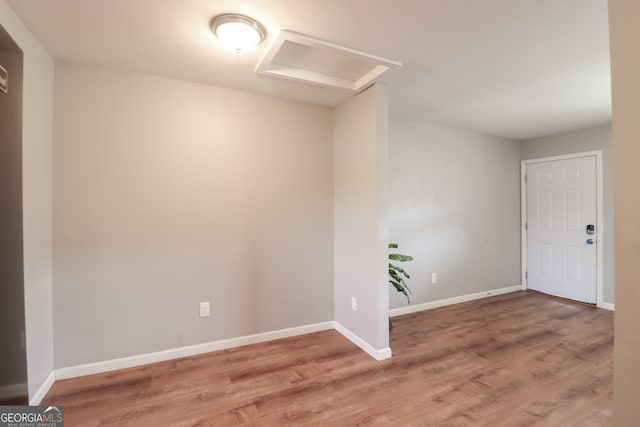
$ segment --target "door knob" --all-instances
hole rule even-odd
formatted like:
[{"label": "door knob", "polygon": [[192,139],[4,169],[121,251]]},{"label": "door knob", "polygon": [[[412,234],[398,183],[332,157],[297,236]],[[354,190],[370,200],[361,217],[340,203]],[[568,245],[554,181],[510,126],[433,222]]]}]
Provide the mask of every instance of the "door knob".
[{"label": "door knob", "polygon": [[594,242],[594,240],[590,238],[586,240],[586,244],[589,245],[593,244]]}]

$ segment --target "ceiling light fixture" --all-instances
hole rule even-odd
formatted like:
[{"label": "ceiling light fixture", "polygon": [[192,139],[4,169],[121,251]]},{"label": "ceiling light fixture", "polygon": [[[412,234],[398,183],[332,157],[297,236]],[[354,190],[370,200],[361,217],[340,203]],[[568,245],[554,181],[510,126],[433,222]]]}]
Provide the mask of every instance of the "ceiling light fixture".
[{"label": "ceiling light fixture", "polygon": [[215,17],[212,22],[211,27],[213,32],[225,47],[237,54],[245,53],[251,50],[266,38],[266,31],[264,26],[257,21],[247,16],[238,14],[223,14]]}]

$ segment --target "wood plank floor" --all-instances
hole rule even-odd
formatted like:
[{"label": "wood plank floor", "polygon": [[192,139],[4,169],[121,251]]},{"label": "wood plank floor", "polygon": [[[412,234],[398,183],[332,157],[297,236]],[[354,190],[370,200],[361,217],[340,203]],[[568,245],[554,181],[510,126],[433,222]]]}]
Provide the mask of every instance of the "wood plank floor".
[{"label": "wood plank floor", "polygon": [[612,426],[613,330],[613,313],[524,291],[508,294],[394,318],[394,329],[391,334],[392,359],[377,363],[335,331],[328,331],[113,372],[56,382],[42,404],[64,406],[66,426],[301,426],[525,426]]}]

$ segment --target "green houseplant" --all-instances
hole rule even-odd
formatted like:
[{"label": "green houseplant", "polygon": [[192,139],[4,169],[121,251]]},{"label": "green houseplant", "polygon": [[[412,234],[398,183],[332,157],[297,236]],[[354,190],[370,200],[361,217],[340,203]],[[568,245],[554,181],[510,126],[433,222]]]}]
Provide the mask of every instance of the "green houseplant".
[{"label": "green houseplant", "polygon": [[[389,283],[399,292],[406,296],[408,303],[410,303],[410,295],[411,291],[406,282],[405,279],[410,279],[410,275],[402,268],[390,261],[403,262],[413,261],[413,257],[396,253],[389,253]],[[389,249],[397,249],[398,245],[394,243],[389,243]]]},{"label": "green houseplant", "polygon": [[[410,303],[410,297],[411,291],[406,282],[406,280],[410,279],[410,275],[401,267],[391,262],[391,261],[400,262],[405,262],[412,261],[414,257],[393,252],[388,254],[389,261],[388,265],[389,283],[399,292],[406,296],[408,303]],[[398,249],[398,244],[392,243],[388,244],[389,249]],[[389,318],[389,330],[394,329],[390,318]]]}]

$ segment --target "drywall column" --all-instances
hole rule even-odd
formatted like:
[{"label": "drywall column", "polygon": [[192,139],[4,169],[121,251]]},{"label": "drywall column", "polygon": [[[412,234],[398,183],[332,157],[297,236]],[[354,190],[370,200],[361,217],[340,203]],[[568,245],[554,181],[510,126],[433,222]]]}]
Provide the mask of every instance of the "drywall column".
[{"label": "drywall column", "polygon": [[638,284],[638,266],[640,262],[640,200],[638,159],[640,159],[640,124],[638,120],[640,92],[640,57],[636,48],[640,42],[640,28],[637,23],[640,16],[640,3],[635,0],[609,0],[609,14],[611,53],[613,110],[612,128],[614,161],[615,216],[616,226],[615,242],[616,260],[616,280],[615,299],[616,303],[614,359],[614,425],[619,427],[636,426],[640,417],[640,407],[637,402],[637,393],[640,386],[640,336],[637,331],[637,326],[640,321],[640,294]]},{"label": "drywall column", "polygon": [[386,86],[375,85],[334,110],[334,169],[335,275],[334,306],[337,329],[378,361],[391,356],[388,332],[388,284],[387,280],[388,228],[388,98]]},{"label": "drywall column", "polygon": [[38,403],[53,380],[52,279],[52,141],[54,61],[49,54],[39,43],[4,0],[0,0],[0,23],[17,44],[23,52],[23,97],[22,156],[24,285],[28,386],[30,403]]}]

